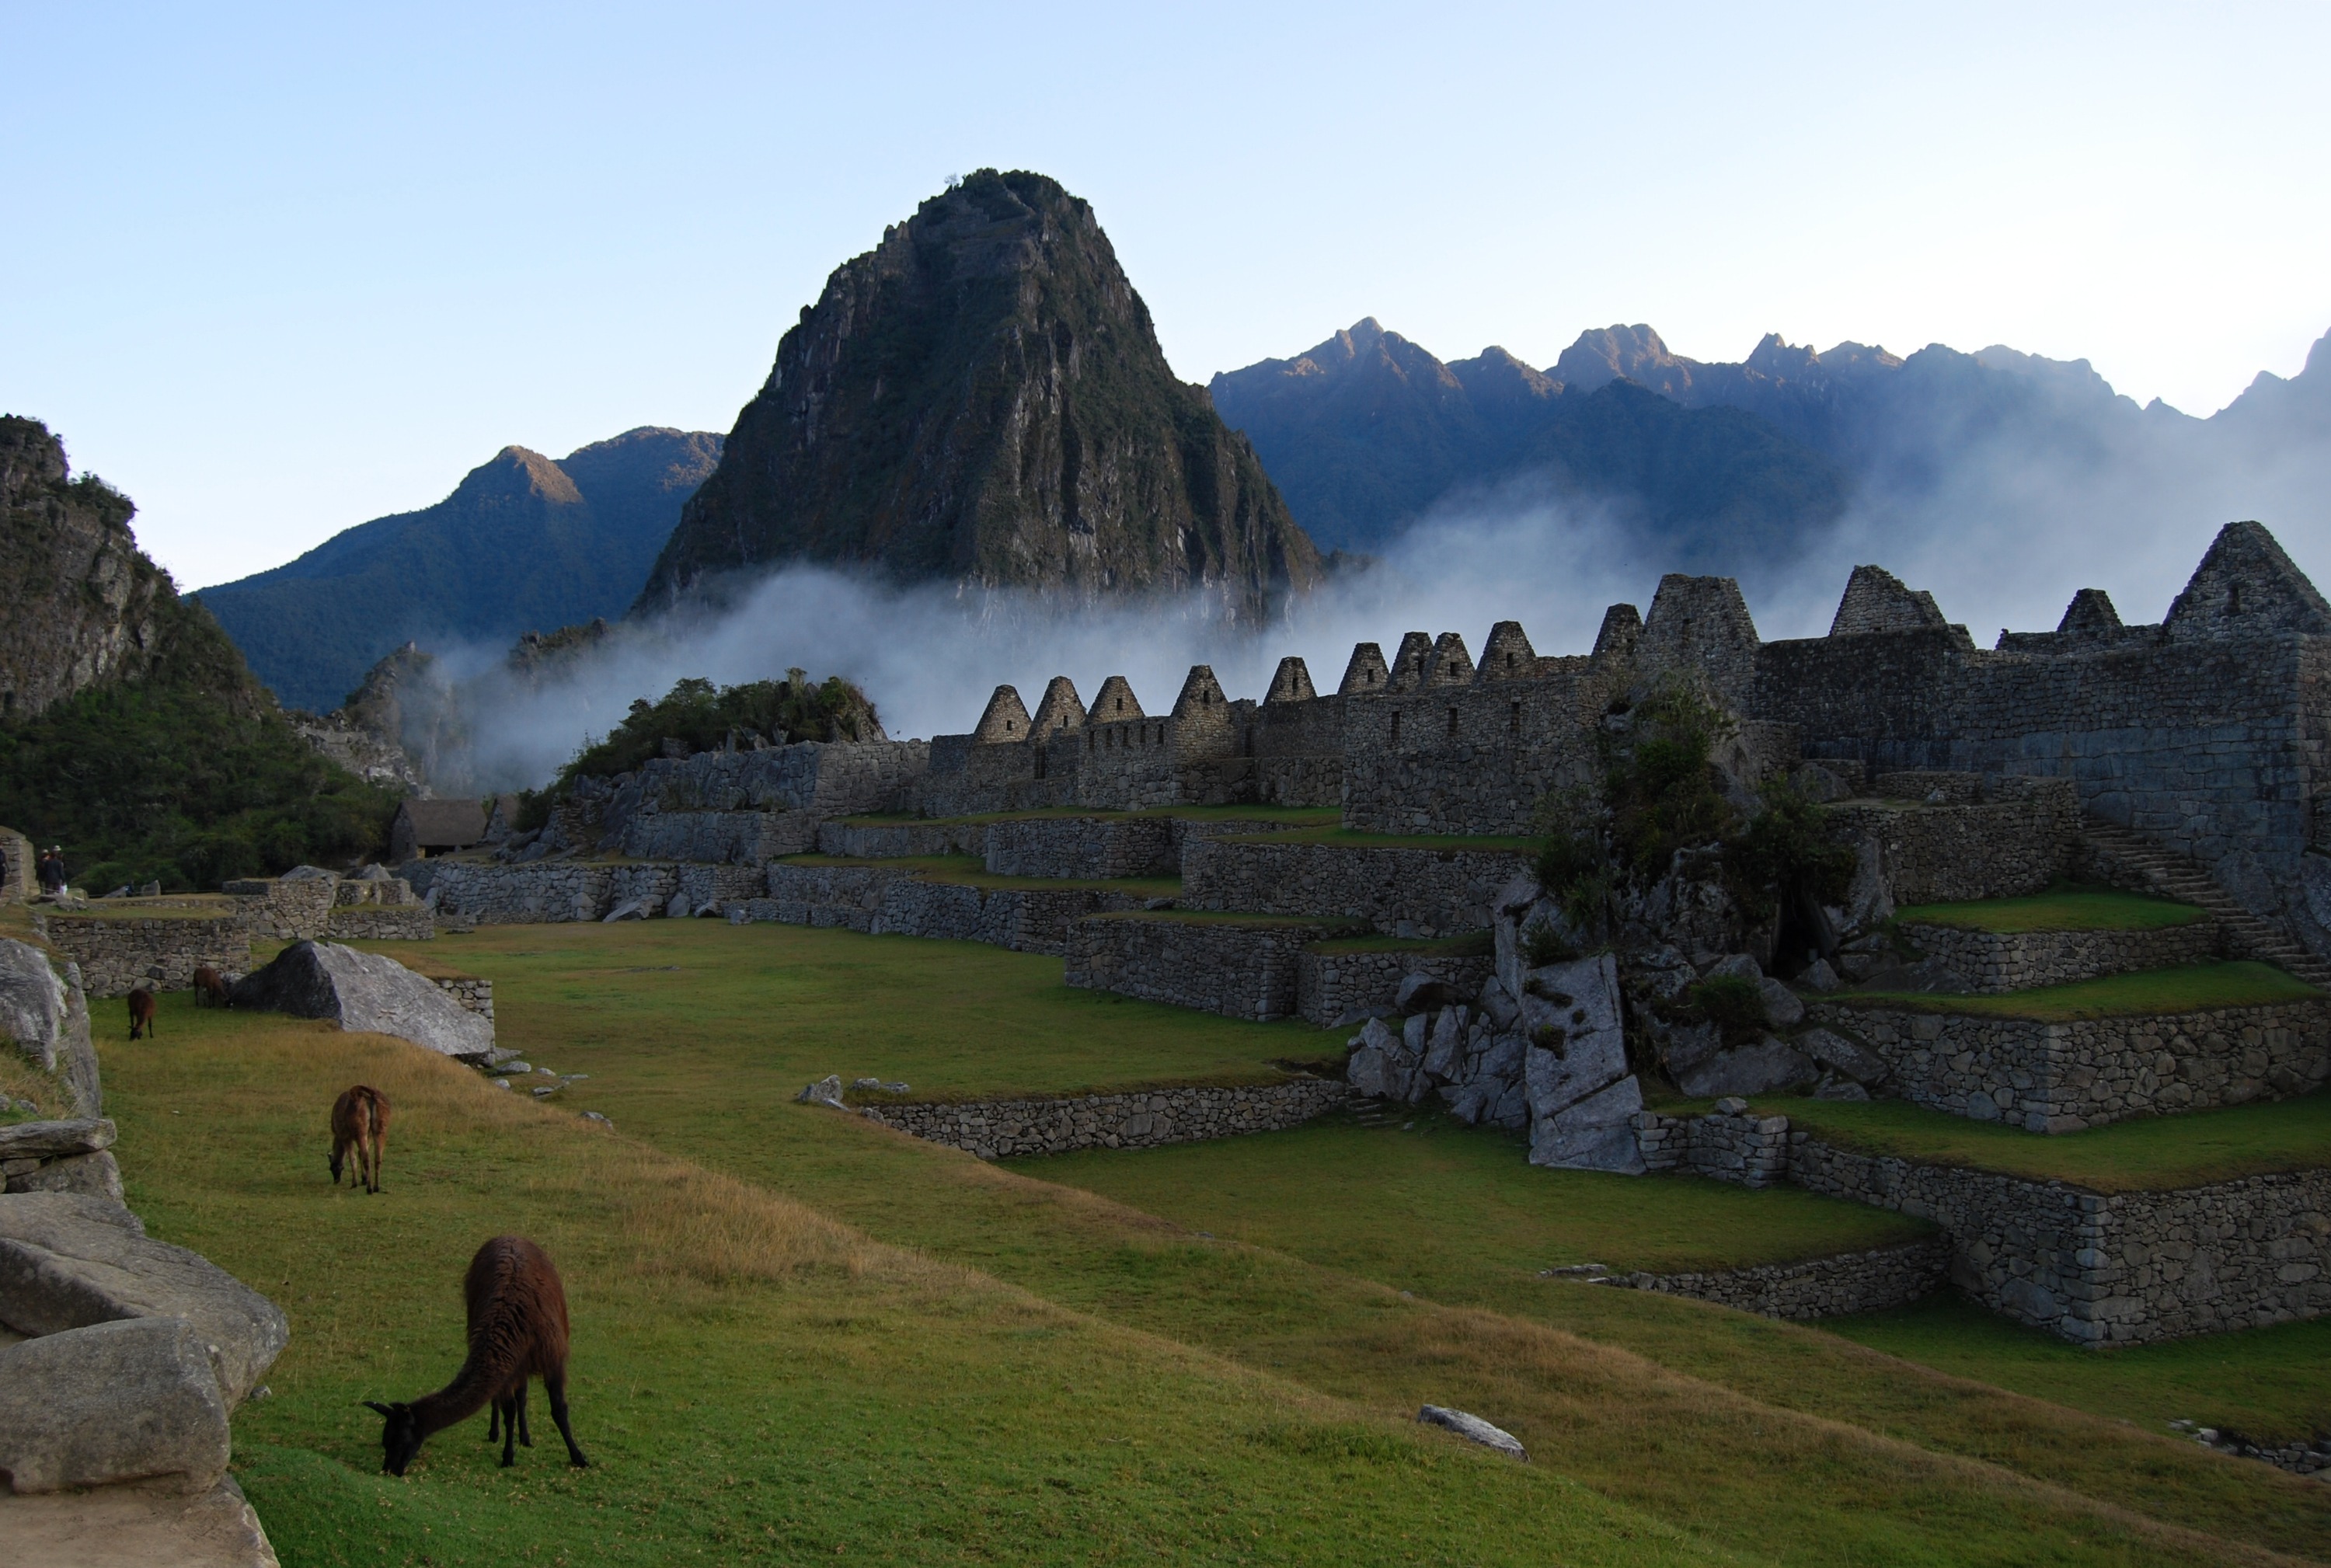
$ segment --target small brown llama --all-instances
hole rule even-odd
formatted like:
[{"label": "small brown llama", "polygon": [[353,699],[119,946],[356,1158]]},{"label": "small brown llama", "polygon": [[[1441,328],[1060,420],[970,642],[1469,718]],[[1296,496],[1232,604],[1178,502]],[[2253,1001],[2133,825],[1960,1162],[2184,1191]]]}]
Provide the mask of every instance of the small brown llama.
[{"label": "small brown llama", "polygon": [[130,1025],[129,1040],[153,1037],[157,999],[152,991],[142,986],[128,992],[127,999]]},{"label": "small brown llama", "polygon": [[334,1185],[338,1185],[345,1161],[353,1151],[356,1167],[351,1184],[362,1184],[369,1194],[380,1192],[381,1163],[391,1106],[385,1093],[360,1084],[343,1092],[333,1106],[330,1117],[332,1149],[328,1161]]},{"label": "small brown llama", "polygon": [[214,967],[205,965],[195,969],[192,979],[196,1006],[224,1008],[231,1005],[229,992],[223,975]]},{"label": "small brown llama", "polygon": [[538,1246],[525,1238],[504,1236],[487,1240],[473,1258],[464,1280],[470,1351],[461,1368],[445,1387],[408,1403],[364,1402],[384,1419],[384,1470],[402,1477],[427,1438],[492,1405],[488,1440],[500,1427],[503,1467],[513,1465],[516,1442],[531,1443],[525,1426],[528,1381],[538,1375],[573,1466],[585,1468],[589,1462],[572,1435],[564,1388],[570,1326],[561,1282],[554,1265]]}]

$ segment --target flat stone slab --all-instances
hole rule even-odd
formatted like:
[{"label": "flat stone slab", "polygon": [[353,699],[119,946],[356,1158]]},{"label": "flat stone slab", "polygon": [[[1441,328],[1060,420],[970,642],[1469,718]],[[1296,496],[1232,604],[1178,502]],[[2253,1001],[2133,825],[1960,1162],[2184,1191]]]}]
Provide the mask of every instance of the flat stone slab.
[{"label": "flat stone slab", "polygon": [[0,1542],[5,1543],[10,1568],[279,1568],[279,1563],[256,1515],[230,1477],[195,1497],[176,1497],[133,1486],[109,1487],[81,1492],[14,1497],[0,1490]]},{"label": "flat stone slab", "polygon": [[22,1123],[0,1127],[0,1161],[22,1158],[51,1159],[94,1153],[112,1147],[118,1139],[115,1125],[109,1118],[76,1118]]},{"label": "flat stone slab", "polygon": [[271,963],[234,984],[232,994],[233,1005],[337,1022],[344,1031],[385,1033],[462,1060],[490,1062],[494,1049],[492,1023],[457,1003],[437,984],[394,960],[332,943],[308,941],[290,946]]},{"label": "flat stone slab", "polygon": [[1420,1423],[1441,1427],[1471,1441],[1495,1449],[1524,1462],[1528,1462],[1528,1454],[1524,1445],[1511,1434],[1476,1415],[1449,1408],[1426,1403],[1422,1407],[1417,1419]]},{"label": "flat stone slab", "polygon": [[98,1199],[65,1192],[0,1194],[0,1322],[19,1333],[39,1336],[120,1319],[183,1316],[195,1325],[229,1409],[241,1402],[289,1343],[289,1322],[277,1306],[197,1253],[147,1238],[134,1214]]},{"label": "flat stone slab", "polygon": [[227,1409],[201,1332],[185,1317],[168,1316],[105,1322],[30,1339],[0,1350],[0,1466],[20,1495],[160,1478],[184,1493],[205,1492],[224,1476],[231,1455]]}]

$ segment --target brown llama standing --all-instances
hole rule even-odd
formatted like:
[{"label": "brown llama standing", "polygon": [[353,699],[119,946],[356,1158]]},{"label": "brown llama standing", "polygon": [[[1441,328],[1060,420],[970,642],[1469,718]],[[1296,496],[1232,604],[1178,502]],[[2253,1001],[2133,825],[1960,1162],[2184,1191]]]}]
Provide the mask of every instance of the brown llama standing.
[{"label": "brown llama standing", "polygon": [[205,965],[194,970],[192,979],[195,1003],[199,1006],[224,1008],[231,1006],[230,995],[223,975],[213,966]]},{"label": "brown llama standing", "polygon": [[157,1000],[152,991],[141,986],[128,993],[127,1000],[130,1023],[129,1040],[153,1037]]},{"label": "brown llama standing", "polygon": [[561,1282],[549,1259],[534,1242],[519,1237],[502,1235],[481,1245],[465,1276],[469,1350],[462,1367],[444,1388],[408,1403],[364,1402],[384,1418],[384,1470],[401,1477],[426,1439],[492,1404],[489,1441],[499,1424],[503,1442],[502,1466],[513,1465],[515,1442],[531,1443],[525,1426],[528,1380],[539,1375],[573,1467],[586,1468],[589,1462],[572,1435],[564,1388],[570,1326]]},{"label": "brown llama standing", "polygon": [[328,1161],[334,1185],[338,1185],[345,1160],[352,1150],[357,1166],[351,1184],[362,1184],[370,1194],[379,1193],[381,1164],[391,1107],[385,1093],[360,1084],[341,1093],[331,1110],[332,1149]]}]

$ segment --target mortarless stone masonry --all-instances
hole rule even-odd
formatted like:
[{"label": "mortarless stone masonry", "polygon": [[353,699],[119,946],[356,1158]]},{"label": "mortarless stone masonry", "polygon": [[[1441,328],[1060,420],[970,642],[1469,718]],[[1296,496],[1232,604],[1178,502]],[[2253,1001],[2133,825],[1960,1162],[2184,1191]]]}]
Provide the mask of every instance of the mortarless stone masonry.
[{"label": "mortarless stone masonry", "polygon": [[2222,943],[2217,922],[2203,918],[2183,926],[2148,930],[2046,931],[1996,933],[1915,922],[1903,925],[1902,933],[1917,949],[1965,981],[1972,993],[1998,994],[2068,984],[2115,974],[2194,964],[2217,955]]},{"label": "mortarless stone masonry", "polygon": [[1489,929],[1494,902],[1501,889],[1527,867],[1527,856],[1513,851],[1411,848],[1276,841],[1269,838],[1227,837],[1194,840],[1184,848],[1182,908],[1266,914],[1333,915],[1365,920],[1378,931],[1407,937],[1441,937]]},{"label": "mortarless stone masonry", "polygon": [[494,1017],[491,981],[470,976],[433,976],[433,984],[462,1007],[491,1022]]},{"label": "mortarless stone masonry", "polygon": [[1299,1008],[1299,961],[1302,947],[1325,937],[1350,934],[1348,924],[1335,920],[1270,922],[1180,917],[1170,914],[1128,913],[1091,917],[1076,921],[1067,934],[1066,982],[1070,986],[1103,990],[1242,1019],[1264,1021],[1294,1015]]},{"label": "mortarless stone masonry", "polygon": [[1095,912],[1137,908],[1139,900],[1129,895],[1088,888],[990,889],[927,879],[905,869],[875,864],[856,867],[781,864],[767,867],[768,897],[747,900],[740,907],[744,918],[887,935],[978,941],[1026,952],[1062,954],[1070,925]]},{"label": "mortarless stone masonry", "polygon": [[249,968],[251,936],[238,911],[229,908],[213,915],[63,915],[34,911],[33,927],[62,955],[79,965],[87,995],[116,998],[143,985],[166,990],[191,990],[195,969],[206,965],[225,973],[240,974]]},{"label": "mortarless stone masonry", "polygon": [[1777,1183],[1786,1179],[1789,1167],[1789,1122],[1787,1117],[1719,1113],[1680,1118],[1649,1110],[1636,1114],[1639,1144],[1646,1167],[1652,1171],[1682,1171],[1757,1189]]},{"label": "mortarless stone masonry", "polygon": [[1080,1097],[946,1104],[905,1102],[865,1107],[864,1117],[921,1138],[967,1150],[983,1159],[1061,1153],[1093,1147],[1136,1148],[1279,1130],[1304,1123],[1349,1099],[1352,1091],[1345,1084],[1326,1079],[1296,1079],[1280,1084],[1248,1087],[1189,1086]]},{"label": "mortarless stone masonry", "polygon": [[1852,1036],[1886,1061],[1889,1091],[1922,1105],[1979,1120],[2003,1120],[2031,1132],[2069,1132],[2141,1115],[2173,1113],[2288,1098],[2312,1091],[2331,1077],[2331,1000],[2299,1002],[2170,1014],[2042,1022],[2028,1019],[1902,1010],[1841,1002],[1817,1002],[1808,1009],[1812,1021]]},{"label": "mortarless stone masonry", "polygon": [[1601,1281],[1631,1288],[1693,1297],[1772,1317],[1802,1320],[1888,1309],[1922,1299],[1944,1284],[1949,1268],[1951,1249],[1946,1237],[1940,1235],[1900,1246],[1731,1270],[1661,1275],[1644,1272],[1607,1276]]},{"label": "mortarless stone masonry", "polygon": [[1425,974],[1446,983],[1454,993],[1469,999],[1477,995],[1496,968],[1494,955],[1441,955],[1411,951],[1356,951],[1329,946],[1326,950],[1309,946],[1297,955],[1298,1014],[1311,1023],[1327,1028],[1374,1010],[1390,1011],[1403,981],[1411,974]]}]

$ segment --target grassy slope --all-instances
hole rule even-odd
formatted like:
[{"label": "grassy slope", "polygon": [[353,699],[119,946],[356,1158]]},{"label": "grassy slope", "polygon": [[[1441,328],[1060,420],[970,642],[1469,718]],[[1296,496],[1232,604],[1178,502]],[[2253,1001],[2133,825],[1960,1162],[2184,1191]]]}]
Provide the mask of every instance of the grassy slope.
[{"label": "grassy slope", "polygon": [[[2331,1164],[2331,1094],[2319,1093],[2284,1101],[2126,1121],[2074,1134],[2042,1137],[1999,1124],[1981,1123],[1896,1100],[1849,1103],[1785,1096],[1757,1102],[1760,1112],[1789,1116],[1793,1125],[1846,1146],[1932,1164],[1968,1165],[2039,1180],[2060,1180],[2096,1191],[2155,1190]],[[1695,1101],[1664,1108],[1679,1114],[1703,1109],[1711,1102]]]},{"label": "grassy slope", "polygon": [[[1544,1468],[1527,1468],[1211,1355],[1053,1306],[963,1269],[879,1246],[795,1204],[487,1088],[475,1075],[395,1042],[283,1020],[200,1013],[169,998],[163,1044],[109,1044],[105,1062],[128,1149],[129,1193],[157,1235],[199,1248],[286,1306],[294,1339],[269,1378],[275,1394],[237,1415],[238,1471],[288,1563],[798,1560],[812,1554],[901,1562],[1108,1560],[1696,1563],[1706,1553]],[[573,1391],[577,1432],[596,1467],[568,1470],[551,1435],[503,1474],[475,1421],[437,1436],[404,1480],[377,1475],[377,1422],[357,1401],[420,1393],[451,1375],[461,1350],[459,1276],[477,1242],[503,1231],[536,1236],[561,1263],[576,1322]],[[321,1113],[338,1086],[361,1078],[395,1100],[385,1193],[370,1197],[326,1185]]]},{"label": "grassy slope", "polygon": [[1927,993],[1852,993],[1830,999],[1844,1004],[2060,1022],[2119,1016],[2152,1016],[2215,1009],[2322,999],[2326,993],[2282,970],[2262,963],[2245,961],[2195,965],[2115,974],[2055,987],[1996,995]]},{"label": "grassy slope", "polygon": [[[1816,1331],[1669,1298],[1528,1282],[1493,1313],[1465,1310],[1481,1278],[1419,1277],[1411,1300],[1391,1285],[1283,1251],[1204,1240],[1142,1212],[785,1102],[807,1070],[774,1075],[756,1067],[791,1031],[775,1012],[696,1032],[685,1052],[633,1031],[602,1031],[601,1000],[515,955],[561,938],[636,961],[672,955],[716,968],[750,960],[716,943],[739,935],[781,955],[813,939],[866,955],[868,978],[882,940],[768,926],[734,930],[679,922],[661,937],[701,947],[633,948],[659,936],[653,923],[630,930],[535,928],[497,934],[515,954],[508,966],[475,949],[462,962],[495,976],[503,1040],[539,1061],[595,1075],[567,1094],[635,1133],[731,1174],[793,1193],[884,1238],[981,1268],[1053,1298],[1387,1409],[1454,1401],[1502,1420],[1568,1473],[1754,1554],[1778,1530],[1810,1544],[1803,1560],[2071,1561],[2086,1553],[2023,1535],[2032,1504],[2001,1504],[1990,1469],[1935,1471],[1931,1487],[1873,1461],[1858,1428],[2239,1538],[2298,1545],[2331,1537],[2331,1491],[2162,1438],[1912,1366]],[[1398,1221],[1365,1183],[1319,1183],[1312,1207],[1356,1234],[1355,1207]],[[896,940],[883,962],[899,966],[1013,957],[962,945]],[[2281,1371],[2253,1357],[2226,1381],[2228,1409],[2248,1415],[2242,1390]],[[1007,1061],[1018,1049],[1011,1031],[964,1032]],[[1622,1178],[1576,1177],[1579,1207],[1594,1184],[1638,1192]],[[691,993],[715,993],[724,982],[708,973],[684,984]],[[1463,1253],[1445,1239],[1435,1269]],[[1639,1350],[1669,1370],[1605,1346]],[[2139,1401],[2114,1413],[2152,1415]]]},{"label": "grassy slope", "polygon": [[1897,925],[1927,924],[2004,934],[2042,931],[2145,930],[2180,927],[2207,918],[2206,911],[2193,906],[2112,889],[2067,886],[2029,897],[1898,908],[1893,917]]}]

